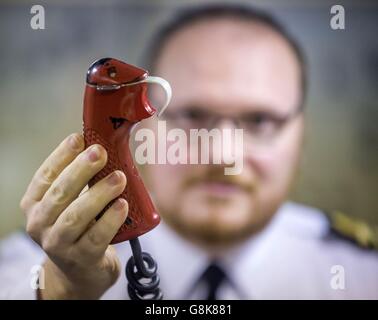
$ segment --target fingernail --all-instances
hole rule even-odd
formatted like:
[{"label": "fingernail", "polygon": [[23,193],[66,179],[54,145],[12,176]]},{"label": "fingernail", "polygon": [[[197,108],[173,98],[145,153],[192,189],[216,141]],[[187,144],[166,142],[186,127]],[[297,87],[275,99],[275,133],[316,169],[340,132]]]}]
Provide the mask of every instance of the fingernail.
[{"label": "fingernail", "polygon": [[88,157],[91,162],[95,162],[99,159],[100,155],[100,152],[99,147],[95,145],[96,146],[92,146],[89,151],[88,156]]},{"label": "fingernail", "polygon": [[111,174],[111,175],[108,179],[108,183],[111,185],[117,185],[119,184],[121,180],[120,175],[117,171],[116,171]]},{"label": "fingernail", "polygon": [[74,134],[69,137],[68,142],[70,146],[73,150],[77,150],[81,148],[80,147],[79,138],[77,134]]},{"label": "fingernail", "polygon": [[125,206],[126,201],[124,199],[120,198],[116,200],[113,207],[114,207],[115,210],[119,211],[123,210],[123,209]]}]

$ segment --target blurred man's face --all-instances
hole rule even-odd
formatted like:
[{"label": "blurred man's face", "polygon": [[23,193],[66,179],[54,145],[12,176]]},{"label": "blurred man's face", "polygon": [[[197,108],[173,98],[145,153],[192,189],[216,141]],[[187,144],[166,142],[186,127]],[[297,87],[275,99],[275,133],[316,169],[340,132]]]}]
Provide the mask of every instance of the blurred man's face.
[{"label": "blurred man's face", "polygon": [[232,122],[230,118],[244,120],[244,145],[239,145],[243,150],[244,167],[240,175],[224,176],[224,165],[151,165],[148,169],[148,182],[162,218],[178,233],[202,245],[224,245],[236,243],[260,230],[269,220],[286,198],[297,169],[302,141],[303,119],[301,114],[285,122],[285,118],[296,111],[301,101],[300,70],[294,53],[286,40],[265,25],[219,18],[195,23],[180,31],[169,39],[160,56],[154,73],[168,80],[172,86],[173,98],[167,112],[175,115],[174,119],[167,118],[168,129],[183,126],[198,128],[207,116],[216,115],[220,120],[214,124],[219,128],[238,128],[239,121]]}]

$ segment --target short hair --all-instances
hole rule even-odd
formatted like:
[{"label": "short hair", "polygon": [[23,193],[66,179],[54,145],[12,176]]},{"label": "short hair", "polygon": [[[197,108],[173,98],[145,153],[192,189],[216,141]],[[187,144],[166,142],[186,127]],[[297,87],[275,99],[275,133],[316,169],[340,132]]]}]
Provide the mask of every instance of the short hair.
[{"label": "short hair", "polygon": [[186,9],[178,14],[171,20],[158,30],[152,38],[144,60],[146,67],[151,71],[156,70],[156,64],[165,45],[173,35],[185,28],[197,22],[211,18],[235,18],[241,20],[261,23],[266,25],[283,37],[292,49],[298,61],[300,69],[301,84],[302,90],[301,107],[303,107],[307,91],[307,77],[305,57],[301,47],[281,23],[280,23],[268,12],[250,6],[230,4],[209,4],[211,5],[202,6]]}]

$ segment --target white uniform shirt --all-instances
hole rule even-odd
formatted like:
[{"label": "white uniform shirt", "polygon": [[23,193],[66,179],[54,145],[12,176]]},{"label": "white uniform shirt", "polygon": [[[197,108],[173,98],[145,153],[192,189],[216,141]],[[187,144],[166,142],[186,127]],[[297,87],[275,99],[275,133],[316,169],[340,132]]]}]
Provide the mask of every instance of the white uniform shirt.
[{"label": "white uniform shirt", "polygon": [[[361,248],[351,242],[338,238],[330,233],[328,220],[319,210],[294,203],[287,203],[282,206],[268,226],[259,234],[236,248],[226,252],[220,262],[230,281],[223,282],[218,292],[219,299],[378,299],[378,252]],[[161,279],[160,286],[165,299],[203,299],[206,295],[206,287],[198,279],[209,263],[209,258],[205,252],[180,237],[162,222],[158,227],[140,238],[143,251],[149,252],[158,263],[158,273]],[[35,293],[31,285],[36,266],[42,263],[45,257],[41,249],[21,233],[15,233],[0,243],[0,299],[35,299]],[[124,272],[114,286],[103,295],[102,299],[128,299],[126,278]],[[127,242],[115,246],[124,267],[132,251]]]}]

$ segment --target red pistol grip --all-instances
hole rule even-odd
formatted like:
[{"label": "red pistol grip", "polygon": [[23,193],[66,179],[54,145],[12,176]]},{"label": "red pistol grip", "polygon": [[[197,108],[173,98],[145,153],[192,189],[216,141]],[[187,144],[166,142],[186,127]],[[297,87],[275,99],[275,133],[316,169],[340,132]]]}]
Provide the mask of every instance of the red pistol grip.
[{"label": "red pistol grip", "polygon": [[[135,238],[147,232],[159,224],[160,218],[136,168],[129,147],[130,132],[133,126],[140,121],[153,115],[156,111],[149,103],[147,99],[147,84],[142,81],[148,77],[148,72],[118,60],[110,58],[103,58],[92,64],[88,70],[87,77],[87,82],[85,90],[83,120],[85,145],[100,144],[106,149],[108,157],[107,165],[89,181],[89,188],[97,182],[115,170],[120,170],[124,172],[127,178],[127,186],[119,197],[127,200],[129,205],[128,217],[113,239],[111,243],[117,243]],[[114,200],[103,210],[103,212],[112,204]]]}]

